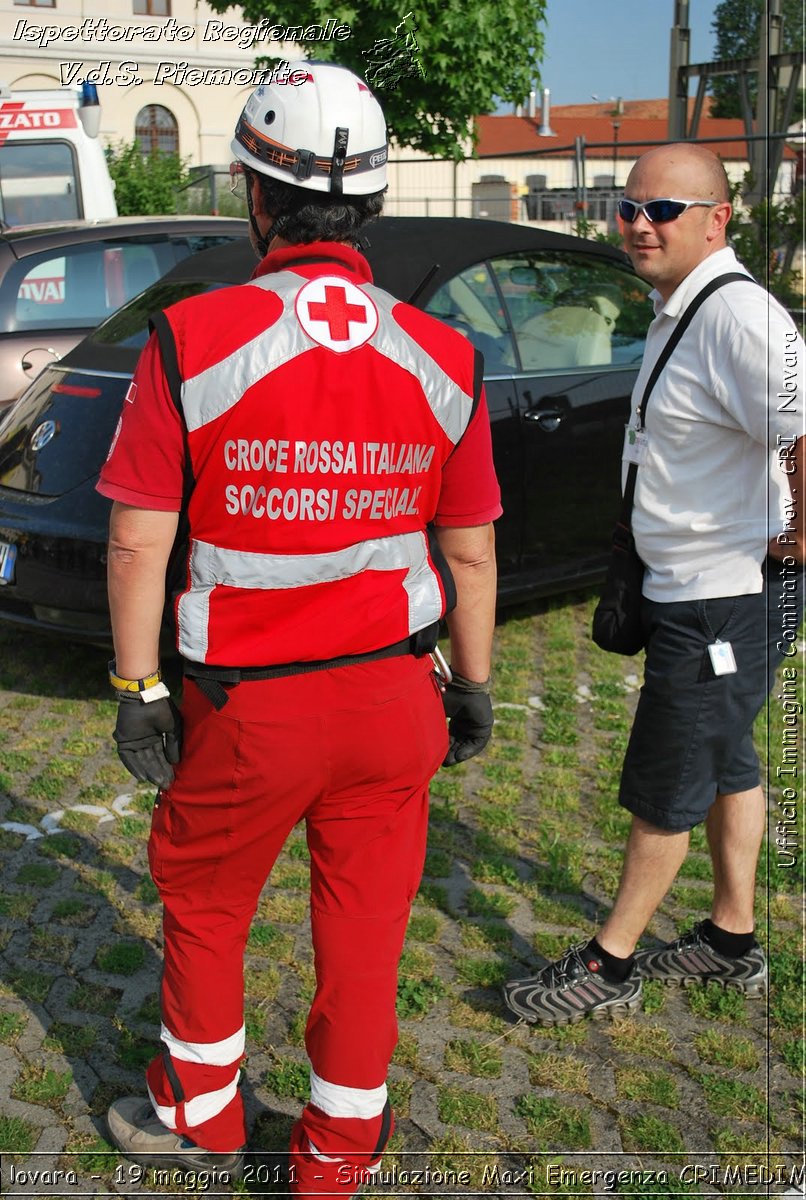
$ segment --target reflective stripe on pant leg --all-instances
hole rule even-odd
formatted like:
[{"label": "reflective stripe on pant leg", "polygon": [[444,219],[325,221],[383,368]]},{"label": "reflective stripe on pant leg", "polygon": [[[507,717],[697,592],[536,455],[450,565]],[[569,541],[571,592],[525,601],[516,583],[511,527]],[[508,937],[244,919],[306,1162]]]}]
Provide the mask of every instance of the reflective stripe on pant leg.
[{"label": "reflective stripe on pant leg", "polygon": [[239,1068],[244,1048],[244,1026],[232,1036],[216,1043],[188,1043],[176,1038],[163,1026],[163,1052],[153,1060],[146,1073],[149,1095],[158,1117],[167,1127],[187,1136],[210,1150],[228,1151],[240,1148],[245,1142],[242,1101],[238,1092]]},{"label": "reflective stripe on pant leg", "polygon": [[[309,1137],[306,1128],[316,1121],[316,1110],[310,1105],[306,1106],[302,1120],[297,1121],[293,1127],[290,1142],[289,1182],[293,1196],[354,1196],[361,1185],[371,1185],[381,1165],[380,1155],[390,1136],[393,1128],[391,1107],[387,1099],[380,1116],[380,1130],[374,1152],[366,1156],[354,1156],[352,1161],[324,1155]],[[331,1137],[335,1126],[344,1133],[350,1125],[362,1127],[354,1135],[360,1138],[366,1133],[366,1122],[345,1118],[336,1120],[324,1133]]]},{"label": "reflective stripe on pant leg", "polygon": [[367,1164],[377,1163],[391,1133],[392,1115],[385,1084],[373,1089],[360,1089],[333,1084],[321,1078],[311,1069],[311,1098],[303,1113],[303,1121],[310,1153],[317,1159],[324,1162],[341,1162],[365,1159]]}]

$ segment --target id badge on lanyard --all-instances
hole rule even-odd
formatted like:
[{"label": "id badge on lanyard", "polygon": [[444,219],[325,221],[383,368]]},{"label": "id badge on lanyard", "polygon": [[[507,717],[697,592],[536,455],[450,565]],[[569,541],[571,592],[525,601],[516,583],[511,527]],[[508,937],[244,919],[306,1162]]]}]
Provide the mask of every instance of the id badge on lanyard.
[{"label": "id badge on lanyard", "polygon": [[625,434],[622,461],[629,463],[634,463],[638,466],[643,465],[647,457],[649,442],[648,435],[645,429],[640,429],[627,425],[625,429]]}]

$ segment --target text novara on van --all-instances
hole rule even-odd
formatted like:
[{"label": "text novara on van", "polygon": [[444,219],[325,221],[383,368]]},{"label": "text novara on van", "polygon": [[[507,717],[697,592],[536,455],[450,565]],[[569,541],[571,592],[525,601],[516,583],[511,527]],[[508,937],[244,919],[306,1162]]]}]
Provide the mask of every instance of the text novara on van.
[{"label": "text novara on van", "polygon": [[203,27],[180,23],[173,17],[159,23],[123,25],[111,23],[106,17],[87,17],[76,25],[35,24],[26,19],[18,19],[11,40],[44,48],[57,43],[101,42],[111,44],[165,42],[177,44],[188,43],[196,37],[203,43],[216,43],[248,49],[261,42],[292,42],[345,41],[353,35],[349,26],[330,18],[324,25],[288,26],[274,23],[265,18],[252,25],[230,24],[218,19],[208,19]]}]

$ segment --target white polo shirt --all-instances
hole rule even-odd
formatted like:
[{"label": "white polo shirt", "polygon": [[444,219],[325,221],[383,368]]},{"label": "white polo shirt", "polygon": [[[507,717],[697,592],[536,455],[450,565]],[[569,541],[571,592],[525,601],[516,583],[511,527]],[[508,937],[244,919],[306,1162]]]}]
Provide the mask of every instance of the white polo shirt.
[{"label": "white polo shirt", "polygon": [[[649,397],[645,426],[648,438],[646,457],[638,469],[632,524],[638,552],[647,567],[643,592],[649,599],[663,602],[757,593],[762,589],[760,565],[764,559],[771,525],[777,531],[789,489],[779,453],[804,433],[804,345],[789,315],[773,297],[752,281],[726,284],[703,303],[673,353]],[[636,411],[655,361],[690,302],[708,281],[729,271],[745,271],[729,248],[710,255],[691,272],[666,303],[652,291],[656,316],[649,329],[642,366],[633,392],[631,426],[638,423]]]}]

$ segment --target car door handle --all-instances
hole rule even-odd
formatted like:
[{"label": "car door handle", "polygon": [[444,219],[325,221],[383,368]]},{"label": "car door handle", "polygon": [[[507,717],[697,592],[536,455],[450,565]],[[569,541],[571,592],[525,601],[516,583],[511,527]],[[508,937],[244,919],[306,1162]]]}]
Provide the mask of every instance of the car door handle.
[{"label": "car door handle", "polygon": [[529,408],[523,414],[523,419],[531,423],[536,423],[544,431],[550,433],[556,431],[566,414],[566,410],[559,408]]}]

